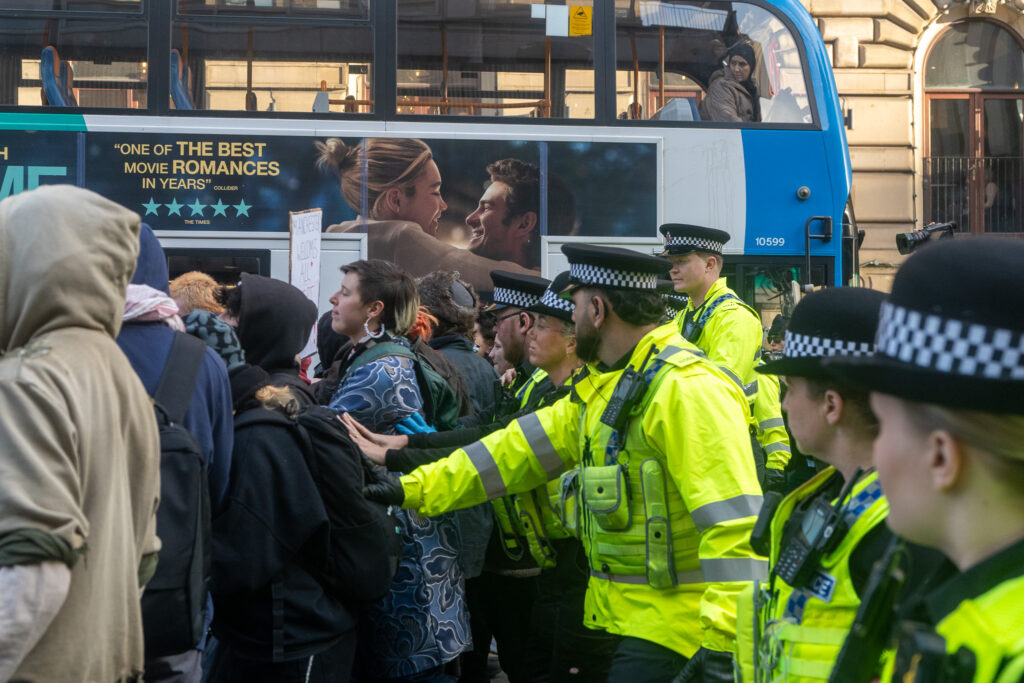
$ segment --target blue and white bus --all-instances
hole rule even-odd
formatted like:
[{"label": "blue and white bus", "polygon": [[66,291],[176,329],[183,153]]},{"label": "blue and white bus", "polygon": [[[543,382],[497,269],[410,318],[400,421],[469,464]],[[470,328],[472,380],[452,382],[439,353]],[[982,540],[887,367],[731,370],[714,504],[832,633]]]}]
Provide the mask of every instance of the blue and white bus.
[{"label": "blue and white bus", "polygon": [[[367,213],[343,200],[336,177],[317,168],[315,142],[335,137],[357,146],[372,138],[418,138],[429,144],[443,179],[442,191],[448,206],[433,237],[462,248],[473,239],[465,220],[477,205],[491,161],[512,157],[539,167],[541,186],[535,267],[550,276],[565,266],[559,248],[566,241],[617,244],[647,251],[660,243],[656,228],[665,221],[700,224],[729,231],[725,269],[735,287],[767,317],[792,301],[793,282],[842,286],[856,271],[856,230],[846,218],[851,171],[842,115],[825,44],[799,0],[71,0],[6,0],[0,13],[0,197],[45,183],[74,183],[97,191],[137,211],[157,231],[170,256],[172,274],[198,268],[229,278],[241,268],[287,279],[289,212],[321,208],[324,227]],[[371,253],[365,232],[324,234],[322,309],[342,263]],[[729,77],[727,60],[740,44],[749,64],[747,80],[728,83],[732,91],[716,91]],[[722,95],[745,99],[750,111],[734,117],[713,104]],[[437,264],[419,263],[412,270],[432,270]]]}]

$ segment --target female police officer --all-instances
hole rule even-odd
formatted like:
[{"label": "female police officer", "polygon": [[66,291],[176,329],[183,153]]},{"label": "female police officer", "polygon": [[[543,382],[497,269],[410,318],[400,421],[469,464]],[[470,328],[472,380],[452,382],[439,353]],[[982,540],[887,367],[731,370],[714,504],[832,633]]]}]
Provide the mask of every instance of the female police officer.
[{"label": "female police officer", "polygon": [[757,368],[760,373],[785,376],[788,389],[783,405],[799,449],[832,465],[783,499],[776,509],[766,504],[759,529],[770,531],[771,575],[768,583],[740,598],[737,659],[745,681],[800,681],[827,680],[859,605],[873,560],[882,552],[892,536],[885,530],[884,521],[888,508],[871,465],[871,444],[877,432],[877,423],[870,410],[866,391],[831,379],[823,368],[824,358],[870,355],[883,294],[870,289],[829,289],[808,296],[796,307],[786,339],[782,358]]},{"label": "female police officer", "polygon": [[882,306],[874,358],[846,361],[834,371],[871,389],[871,406],[881,425],[874,449],[874,463],[890,506],[888,526],[908,539],[941,549],[961,572],[926,596],[911,620],[901,625],[897,653],[881,680],[930,680],[1019,681],[1024,674],[1024,483],[1024,267],[1024,241],[964,240],[934,244],[913,255],[897,274],[890,299]]}]

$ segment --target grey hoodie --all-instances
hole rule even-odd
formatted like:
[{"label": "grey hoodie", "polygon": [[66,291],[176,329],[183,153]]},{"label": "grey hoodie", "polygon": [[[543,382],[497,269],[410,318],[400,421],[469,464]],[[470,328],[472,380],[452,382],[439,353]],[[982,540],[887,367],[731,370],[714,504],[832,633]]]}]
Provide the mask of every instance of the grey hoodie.
[{"label": "grey hoodie", "polygon": [[0,201],[0,529],[0,566],[39,564],[50,559],[62,561],[71,568],[70,586],[61,609],[15,673],[14,681],[115,681],[140,672],[143,666],[142,626],[138,599],[144,558],[158,551],[154,517],[159,495],[159,443],[153,410],[148,395],[114,340],[121,324],[126,286],[136,265],[140,220],[138,215],[89,191],[69,186],[48,186]]}]

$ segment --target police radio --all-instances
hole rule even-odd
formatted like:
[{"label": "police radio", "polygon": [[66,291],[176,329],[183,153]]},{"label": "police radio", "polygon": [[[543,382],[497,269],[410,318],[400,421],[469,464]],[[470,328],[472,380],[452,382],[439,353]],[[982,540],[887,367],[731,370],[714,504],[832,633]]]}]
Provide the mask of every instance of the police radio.
[{"label": "police radio", "polygon": [[800,517],[786,527],[779,556],[773,572],[791,587],[798,589],[808,585],[819,567],[821,558],[834,550],[848,530],[844,518],[845,504],[851,490],[861,473],[859,468],[843,489],[834,505],[829,503],[824,495],[815,497]]},{"label": "police radio", "polygon": [[652,346],[640,367],[639,373],[631,366],[624,370],[613,390],[612,395],[600,419],[601,422],[621,434],[627,425],[632,409],[643,397],[647,389],[647,384],[644,373],[648,362],[656,349]]}]

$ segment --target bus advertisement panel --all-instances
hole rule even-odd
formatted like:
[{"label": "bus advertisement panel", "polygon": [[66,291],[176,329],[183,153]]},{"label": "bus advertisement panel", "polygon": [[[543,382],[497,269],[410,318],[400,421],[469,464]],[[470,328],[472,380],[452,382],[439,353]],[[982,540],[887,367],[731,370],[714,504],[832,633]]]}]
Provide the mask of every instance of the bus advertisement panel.
[{"label": "bus advertisement panel", "polygon": [[[424,139],[440,174],[440,194],[446,206],[440,216],[415,226],[406,221],[374,221],[373,191],[358,192],[346,202],[335,169],[318,166],[318,143],[328,139],[310,136],[255,136],[122,132],[50,132],[7,134],[1,146],[7,153],[2,196],[43,184],[74,183],[93,190],[138,212],[156,230],[240,232],[288,230],[288,212],[320,207],[328,232],[367,232],[368,256],[396,261],[415,275],[427,274],[444,262],[456,266],[475,286],[488,291],[490,269],[539,269],[542,265],[542,237],[656,238],[658,187],[656,142]],[[511,227],[514,216],[506,216],[500,225],[478,211],[491,180],[488,166],[503,161],[504,172],[518,177],[516,213],[533,215]],[[369,163],[350,171],[366,187]],[[351,137],[343,141],[349,147],[368,145],[367,138]],[[387,151],[372,150],[371,163],[385,163]]]}]

